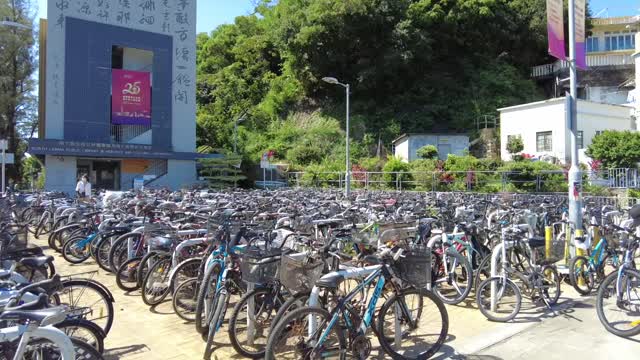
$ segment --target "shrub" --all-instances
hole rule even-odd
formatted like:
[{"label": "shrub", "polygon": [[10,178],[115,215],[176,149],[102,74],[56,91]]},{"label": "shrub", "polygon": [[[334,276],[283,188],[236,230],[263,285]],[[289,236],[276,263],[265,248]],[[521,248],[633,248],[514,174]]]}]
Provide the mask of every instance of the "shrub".
[{"label": "shrub", "polygon": [[422,159],[434,159],[438,157],[438,151],[435,145],[425,145],[417,150],[417,156],[421,158]]},{"label": "shrub", "polygon": [[405,182],[411,181],[411,175],[409,172],[411,169],[410,165],[399,158],[393,157],[390,156],[387,161],[383,168],[384,173],[383,178],[386,185],[390,188],[395,189],[398,181],[403,182],[403,189],[406,188]]},{"label": "shrub", "polygon": [[436,172],[441,172],[440,165],[441,165],[439,160],[431,159],[419,159],[421,160],[416,160],[410,163],[411,171],[411,175],[415,183],[416,190],[420,190],[431,191],[438,182],[439,174],[433,174]]},{"label": "shrub", "polygon": [[507,151],[512,155],[512,157],[524,150],[524,145],[521,137],[519,136],[509,136],[508,139],[506,147]]},{"label": "shrub", "polygon": [[[562,167],[544,162],[538,161],[523,160],[516,162],[506,162],[498,171],[513,172],[507,175],[507,179],[512,186],[519,191],[534,192],[538,191],[547,192],[567,192],[567,180]],[[540,178],[540,186],[537,185],[538,175]]]}]

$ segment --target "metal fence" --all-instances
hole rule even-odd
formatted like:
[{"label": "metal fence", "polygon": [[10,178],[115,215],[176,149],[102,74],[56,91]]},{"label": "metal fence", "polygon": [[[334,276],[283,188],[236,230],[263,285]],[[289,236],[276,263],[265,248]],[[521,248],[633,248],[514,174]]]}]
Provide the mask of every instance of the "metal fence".
[{"label": "metal fence", "polygon": [[[494,193],[498,192],[531,193],[562,193],[567,191],[567,173],[563,171],[518,172],[512,171],[444,171],[426,172],[413,171],[409,172],[352,172],[351,179],[351,187],[369,190],[390,190],[445,191],[460,191]],[[618,189],[637,188],[640,183],[637,169],[611,169],[602,171],[582,171],[583,184],[600,187]],[[289,172],[287,182],[290,187],[345,187],[345,172]]]}]

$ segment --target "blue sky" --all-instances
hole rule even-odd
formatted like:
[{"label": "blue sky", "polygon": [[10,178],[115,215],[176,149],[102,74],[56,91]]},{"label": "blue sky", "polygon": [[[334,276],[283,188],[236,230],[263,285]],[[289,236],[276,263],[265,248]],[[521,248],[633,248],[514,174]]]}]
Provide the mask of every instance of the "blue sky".
[{"label": "blue sky", "polygon": [[[245,15],[251,13],[253,9],[253,0],[197,0],[197,32],[208,32],[212,30],[220,24],[233,22],[236,16]],[[635,15],[640,14],[640,0],[590,0],[592,14],[596,14],[603,10],[599,17],[609,16],[610,17],[616,16]],[[38,0],[39,6],[39,17],[46,17],[46,6],[47,0]]]}]

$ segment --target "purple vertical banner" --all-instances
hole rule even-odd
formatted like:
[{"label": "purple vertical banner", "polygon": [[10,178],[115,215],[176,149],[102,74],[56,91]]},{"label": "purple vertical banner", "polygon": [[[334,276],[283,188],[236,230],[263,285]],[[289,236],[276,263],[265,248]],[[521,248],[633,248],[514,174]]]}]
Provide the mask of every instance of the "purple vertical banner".
[{"label": "purple vertical banner", "polygon": [[564,14],[563,0],[546,0],[547,10],[548,41],[549,45],[548,51],[550,55],[562,60],[566,59],[564,35],[564,27],[563,18]]},{"label": "purple vertical banner", "polygon": [[575,46],[576,66],[581,69],[587,69],[586,56],[586,33],[585,29],[586,7],[585,0],[575,0],[574,6],[575,14]]}]

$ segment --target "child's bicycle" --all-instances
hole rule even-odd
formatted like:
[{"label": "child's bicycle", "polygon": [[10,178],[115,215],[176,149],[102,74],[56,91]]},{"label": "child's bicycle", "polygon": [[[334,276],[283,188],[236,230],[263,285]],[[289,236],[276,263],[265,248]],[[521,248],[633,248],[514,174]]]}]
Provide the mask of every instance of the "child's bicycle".
[{"label": "child's bicycle", "polygon": [[593,289],[596,289],[606,277],[605,270],[606,266],[611,266],[615,271],[620,265],[620,255],[613,246],[612,247],[604,236],[599,240],[596,246],[591,250],[586,237],[576,237],[576,246],[581,248],[586,251],[586,256],[576,256],[572,258],[569,264],[569,275],[571,284],[577,292],[583,295],[589,295]]}]

